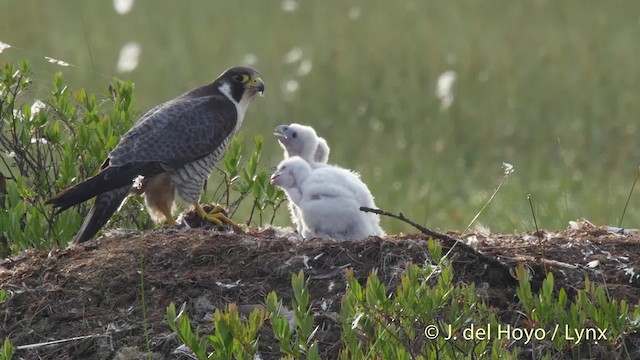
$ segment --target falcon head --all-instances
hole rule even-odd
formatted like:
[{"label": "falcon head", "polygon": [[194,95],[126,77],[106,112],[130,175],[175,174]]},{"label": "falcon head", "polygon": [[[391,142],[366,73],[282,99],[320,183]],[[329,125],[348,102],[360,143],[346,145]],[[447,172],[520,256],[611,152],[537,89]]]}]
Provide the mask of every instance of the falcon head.
[{"label": "falcon head", "polygon": [[223,94],[236,104],[247,104],[258,94],[263,95],[265,88],[261,75],[258,71],[249,67],[233,67],[222,73],[214,82]]},{"label": "falcon head", "polygon": [[286,190],[299,187],[299,185],[312,171],[310,165],[304,160],[297,156],[295,156],[284,160],[279,164],[275,173],[271,177],[271,183]]},{"label": "falcon head", "polygon": [[315,131],[312,127],[294,123],[289,125],[278,125],[274,134],[285,152],[287,157],[298,156],[308,161],[313,161],[314,159],[319,139]]}]

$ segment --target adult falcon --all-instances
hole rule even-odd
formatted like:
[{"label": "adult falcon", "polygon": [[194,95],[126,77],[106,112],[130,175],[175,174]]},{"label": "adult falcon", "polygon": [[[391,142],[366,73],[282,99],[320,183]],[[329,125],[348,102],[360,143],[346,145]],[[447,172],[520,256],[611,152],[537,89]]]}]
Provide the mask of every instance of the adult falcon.
[{"label": "adult falcon", "polygon": [[259,73],[254,69],[246,67],[235,67],[225,71],[212,83],[189,91],[148,111],[122,138],[119,144],[111,151],[98,174],[64,191],[47,201],[61,212],[72,206],[97,197],[76,237],[76,242],[84,242],[92,238],[116,211],[134,188],[134,180],[142,178],[141,186],[133,192],[144,193],[148,212],[156,219],[164,216],[170,225],[174,225],[175,221],[171,213],[176,194],[186,203],[192,205],[200,216],[217,224],[232,223],[217,207],[209,213],[205,212],[199,204],[199,197],[205,181],[209,176],[217,161],[222,157],[231,138],[241,125],[247,108],[254,97],[264,93],[264,84]]}]

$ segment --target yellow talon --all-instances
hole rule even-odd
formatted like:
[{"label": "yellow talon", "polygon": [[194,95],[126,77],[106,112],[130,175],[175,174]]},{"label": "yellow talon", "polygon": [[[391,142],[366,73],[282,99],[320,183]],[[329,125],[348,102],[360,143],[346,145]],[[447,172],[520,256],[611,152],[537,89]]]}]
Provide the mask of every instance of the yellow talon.
[{"label": "yellow talon", "polygon": [[176,224],[176,222],[171,213],[170,212],[165,214],[164,214],[166,218],[168,226],[175,226]]},{"label": "yellow talon", "polygon": [[235,227],[239,226],[238,225],[221,212],[224,210],[221,206],[217,205],[208,213],[197,203],[195,206],[196,211],[200,217],[209,221],[217,225],[229,224]]}]

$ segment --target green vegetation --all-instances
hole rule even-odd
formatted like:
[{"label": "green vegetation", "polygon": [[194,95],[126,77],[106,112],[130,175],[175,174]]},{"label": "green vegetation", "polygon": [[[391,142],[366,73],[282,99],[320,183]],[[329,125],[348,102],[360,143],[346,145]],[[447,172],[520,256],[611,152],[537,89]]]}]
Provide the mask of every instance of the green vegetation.
[{"label": "green vegetation", "polygon": [[[467,359],[496,358],[515,359],[526,349],[535,350],[535,358],[550,359],[569,354],[574,358],[610,357],[629,359],[634,357],[627,351],[626,342],[640,327],[640,307],[631,312],[627,303],[607,298],[604,287],[591,284],[587,278],[584,290],[579,290],[573,299],[568,299],[565,289],[555,289],[552,273],[546,277],[538,294],[532,292],[528,271],[521,265],[515,274],[519,280],[518,299],[509,315],[499,315],[497,309],[487,306],[474,285],[454,283],[451,263],[442,256],[442,249],[431,239],[428,246],[434,263],[422,267],[409,264],[400,278],[400,284],[390,296],[374,270],[363,287],[349,270],[347,273],[347,291],[342,300],[340,315],[342,326],[340,359]],[[309,307],[310,299],[304,276],[302,272],[292,275],[292,285],[294,292],[293,311],[284,310],[275,293],[268,294],[265,302],[267,310],[257,308],[245,320],[240,319],[235,304],[228,305],[224,312],[217,310],[214,316],[215,333],[211,335],[194,335],[187,315],[182,312],[177,315],[173,303],[167,308],[167,318],[171,328],[199,359],[252,359],[258,348],[258,331],[267,318],[271,324],[275,338],[285,359],[319,359],[313,316]]]},{"label": "green vegetation", "polygon": [[[13,14],[0,23],[0,41],[25,49],[8,48],[0,56],[0,62],[30,58],[38,70],[33,79],[41,88],[32,92],[33,97],[44,98],[52,73],[61,68],[45,62],[42,56],[56,57],[77,66],[64,68],[65,77],[74,87],[100,94],[115,72],[119,49],[130,40],[141,43],[140,65],[134,72],[118,75],[136,83],[136,110],[141,112],[194,86],[210,81],[226,67],[243,62],[247,54],[256,55],[255,67],[263,72],[267,87],[266,97],[253,102],[242,128],[247,137],[264,136],[263,164],[274,167],[283,155],[271,133],[277,124],[295,122],[312,124],[331,146],[331,161],[359,171],[376,196],[378,206],[390,211],[401,211],[421,224],[441,229],[463,229],[483,205],[499,181],[502,161],[514,164],[515,172],[477,222],[497,231],[533,230],[526,194],[532,195],[541,229],[565,228],[569,220],[584,217],[598,224],[617,224],[638,166],[638,119],[640,99],[637,83],[640,73],[638,38],[640,3],[628,1],[613,7],[608,2],[587,3],[580,1],[498,1],[333,0],[299,3],[295,12],[283,12],[279,2],[226,2],[186,4],[167,0],[152,3],[136,2],[131,13],[121,17],[113,10],[111,2],[48,2],[11,0],[0,3],[0,12]],[[455,70],[454,101],[448,111],[441,111],[435,92],[438,76],[448,70]],[[623,225],[637,228],[640,215],[639,197],[634,194]],[[383,218],[383,225],[389,233],[411,230],[402,224]],[[302,50],[301,59],[288,64],[283,60],[294,47]],[[288,80],[298,80],[298,90],[290,93],[285,90]],[[313,64],[305,77],[298,74],[305,60]],[[279,224],[289,224],[285,211],[275,220]]]},{"label": "green vegetation", "polygon": [[4,340],[4,342],[0,348],[0,360],[8,360],[12,359],[14,353],[14,349],[11,343],[8,338]]},{"label": "green vegetation", "polygon": [[[28,100],[26,96],[30,91],[32,70],[27,62],[23,62],[17,67],[10,63],[5,64],[0,73],[0,149],[2,153],[0,169],[6,179],[6,194],[4,204],[0,209],[0,235],[3,240],[0,244],[0,255],[5,256],[31,247],[46,249],[56,245],[66,245],[80,226],[83,214],[88,211],[87,203],[56,216],[52,207],[44,205],[44,201],[69,185],[93,175],[97,172],[109,149],[113,148],[121,136],[133,123],[132,97],[133,85],[129,82],[114,81],[104,99],[97,100],[96,96],[87,94],[85,90],[74,91],[62,81],[62,73],[56,73],[48,97],[41,100]],[[139,227],[149,227],[150,222],[139,215],[140,199],[133,199],[114,220],[121,223],[133,213]],[[130,219],[127,224],[132,226]]]},{"label": "green vegetation", "polygon": [[[88,209],[88,204],[82,204],[58,215],[44,201],[70,185],[94,175],[108,154],[137,117],[133,110],[133,83],[114,80],[103,99],[89,94],[83,89],[74,92],[62,79],[62,73],[56,73],[48,97],[41,100],[29,100],[27,96],[31,90],[33,72],[27,62],[22,62],[18,67],[8,62],[0,71],[0,171],[2,182],[0,189],[0,258],[32,247],[43,249],[66,245],[78,229]],[[243,209],[247,223],[251,223],[255,213],[259,225],[273,222],[276,212],[285,199],[284,193],[270,184],[267,169],[259,167],[263,141],[261,137],[255,136],[253,140],[254,147],[247,160],[241,137],[234,139],[224,160],[225,167],[221,172],[224,178],[218,187],[223,193],[204,196],[203,201],[226,199],[226,206],[232,210]],[[140,197],[130,197],[121,210],[112,217],[111,225],[150,229],[154,225],[145,211]],[[263,220],[263,214],[270,216]]]}]

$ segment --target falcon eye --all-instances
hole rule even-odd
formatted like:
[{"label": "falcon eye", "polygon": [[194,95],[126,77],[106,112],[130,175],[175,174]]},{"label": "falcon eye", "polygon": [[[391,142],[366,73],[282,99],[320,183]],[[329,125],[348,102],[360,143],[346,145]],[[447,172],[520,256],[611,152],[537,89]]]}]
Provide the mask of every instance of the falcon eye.
[{"label": "falcon eye", "polygon": [[297,138],[297,132],[293,132],[292,134],[292,138]]},{"label": "falcon eye", "polygon": [[245,83],[249,81],[250,77],[246,74],[238,74],[233,76],[233,80],[240,83]]}]

